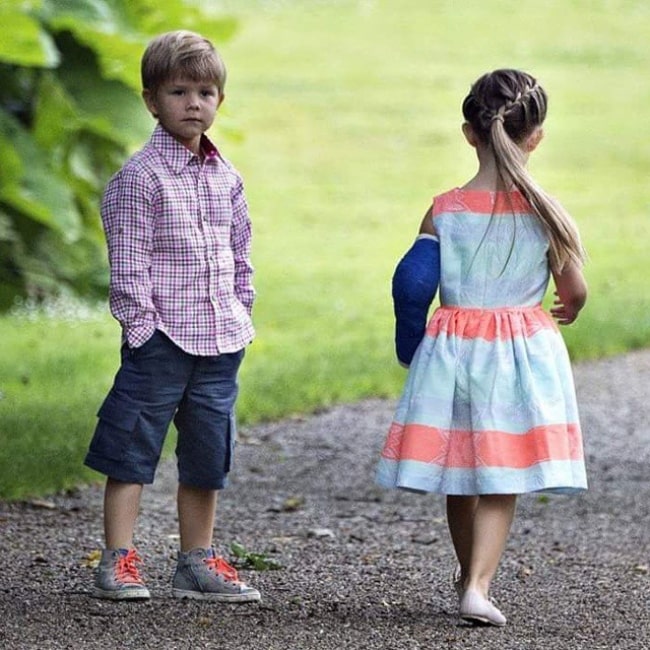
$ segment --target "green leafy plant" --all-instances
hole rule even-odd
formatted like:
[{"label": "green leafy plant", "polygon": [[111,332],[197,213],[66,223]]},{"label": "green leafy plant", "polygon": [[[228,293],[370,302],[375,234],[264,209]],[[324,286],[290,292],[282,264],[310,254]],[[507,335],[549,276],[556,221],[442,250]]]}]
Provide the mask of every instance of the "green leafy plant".
[{"label": "green leafy plant", "polygon": [[277,561],[269,557],[264,553],[260,553],[249,551],[241,544],[237,542],[233,542],[229,548],[237,560],[237,564],[243,568],[252,569],[257,571],[278,570],[283,566]]},{"label": "green leafy plant", "polygon": [[98,210],[100,197],[108,177],[116,170],[133,147],[147,136],[153,125],[140,99],[139,58],[148,40],[156,33],[179,28],[196,28],[219,43],[230,37],[236,26],[232,18],[214,16],[189,0],[170,0],[164,4],[147,0],[5,0],[0,5],[0,246],[0,311],[11,306],[17,296],[36,298],[54,294],[66,288],[83,295],[103,294],[107,283],[106,258]]}]

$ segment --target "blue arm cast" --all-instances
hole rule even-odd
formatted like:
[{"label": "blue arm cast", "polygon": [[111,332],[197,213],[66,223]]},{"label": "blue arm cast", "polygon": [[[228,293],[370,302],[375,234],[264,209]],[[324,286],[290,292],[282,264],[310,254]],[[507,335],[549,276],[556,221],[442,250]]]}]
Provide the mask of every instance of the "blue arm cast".
[{"label": "blue arm cast", "polygon": [[409,365],[425,333],[427,314],[437,290],[440,277],[440,249],[439,242],[431,236],[420,236],[397,265],[392,280],[392,294],[395,318],[395,344],[397,357],[402,364]]}]

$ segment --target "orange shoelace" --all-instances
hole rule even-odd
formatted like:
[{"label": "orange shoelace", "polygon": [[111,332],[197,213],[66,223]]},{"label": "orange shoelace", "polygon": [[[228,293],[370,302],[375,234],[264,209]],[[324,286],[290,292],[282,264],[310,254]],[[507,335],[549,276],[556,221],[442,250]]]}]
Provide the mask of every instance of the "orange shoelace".
[{"label": "orange shoelace", "polygon": [[224,577],[228,581],[238,584],[240,583],[237,570],[226,562],[222,557],[218,556],[216,557],[207,557],[204,561],[211,570]]},{"label": "orange shoelace", "polygon": [[121,555],[116,565],[115,571],[117,580],[123,583],[134,584],[142,584],[142,579],[140,576],[136,563],[141,563],[142,561],[140,557],[134,549],[129,549],[128,553],[124,556]]}]

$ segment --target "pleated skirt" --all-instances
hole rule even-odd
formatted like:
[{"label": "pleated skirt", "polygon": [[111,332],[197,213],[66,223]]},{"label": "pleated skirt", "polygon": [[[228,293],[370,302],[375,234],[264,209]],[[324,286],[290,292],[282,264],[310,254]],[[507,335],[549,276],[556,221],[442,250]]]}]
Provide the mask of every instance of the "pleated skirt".
[{"label": "pleated skirt", "polygon": [[385,487],[452,495],[519,494],[537,491],[567,493],[580,492],[587,488],[582,438],[572,372],[567,349],[556,324],[547,312],[537,307],[495,309],[437,308],[428,324],[426,334],[416,353],[377,467],[377,482]]}]

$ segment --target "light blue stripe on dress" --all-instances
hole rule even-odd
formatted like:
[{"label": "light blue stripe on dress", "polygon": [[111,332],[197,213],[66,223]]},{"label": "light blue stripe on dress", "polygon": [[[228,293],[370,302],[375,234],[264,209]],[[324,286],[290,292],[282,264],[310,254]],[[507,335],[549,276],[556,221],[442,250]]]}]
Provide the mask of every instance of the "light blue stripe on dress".
[{"label": "light blue stripe on dress", "polygon": [[377,467],[376,481],[379,485],[389,488],[397,487],[414,491],[469,495],[476,494],[520,494],[530,492],[547,492],[561,494],[569,494],[587,490],[587,479],[583,461],[570,460],[541,462],[525,469],[507,468],[448,468],[431,463],[403,460],[398,462],[382,457]]},{"label": "light blue stripe on dress", "polygon": [[[531,428],[548,424],[571,423],[578,421],[578,412],[567,353],[559,334],[554,330],[541,330],[530,338],[521,337],[507,341],[488,341],[439,336],[435,339],[425,338],[414,358],[404,392],[396,411],[395,421],[401,423],[418,423],[444,429],[489,430],[524,433]],[[472,364],[456,363],[451,360],[471,355]],[[415,371],[419,363],[429,367],[426,371]],[[557,364],[558,356],[566,357],[566,363]],[[534,373],[530,366],[530,359],[534,359]],[[472,370],[470,376],[466,370],[469,366]]]}]

